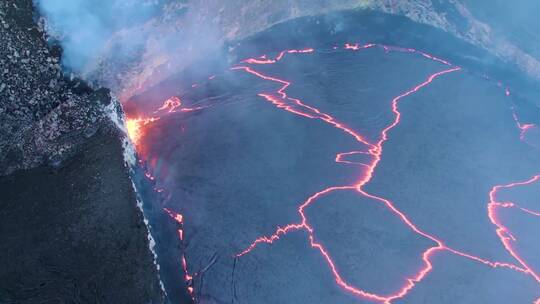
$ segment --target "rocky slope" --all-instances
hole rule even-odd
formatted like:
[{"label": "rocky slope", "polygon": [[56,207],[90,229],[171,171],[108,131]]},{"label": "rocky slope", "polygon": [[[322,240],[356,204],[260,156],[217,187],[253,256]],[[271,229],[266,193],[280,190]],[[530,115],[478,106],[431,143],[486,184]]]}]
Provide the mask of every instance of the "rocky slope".
[{"label": "rocky slope", "polygon": [[70,81],[64,77],[60,64],[60,50],[56,48],[49,49],[44,39],[43,29],[34,23],[32,18],[33,12],[32,1],[19,1],[0,1],[0,72],[2,76],[0,80],[0,152],[0,175],[8,174],[18,169],[26,169],[45,163],[58,165],[75,151],[86,139],[95,133],[98,125],[102,123],[105,117],[105,106],[111,101],[107,90],[92,91],[83,83],[76,80]]},{"label": "rocky slope", "polygon": [[42,28],[34,23],[32,0],[0,0],[0,241],[2,245],[0,256],[0,303],[163,303],[164,299],[153,257],[149,249],[148,233],[141,213],[137,207],[136,197],[123,156],[123,134],[107,116],[108,112],[116,109],[107,89],[92,90],[81,81],[66,78],[60,67],[60,49],[47,46]]}]

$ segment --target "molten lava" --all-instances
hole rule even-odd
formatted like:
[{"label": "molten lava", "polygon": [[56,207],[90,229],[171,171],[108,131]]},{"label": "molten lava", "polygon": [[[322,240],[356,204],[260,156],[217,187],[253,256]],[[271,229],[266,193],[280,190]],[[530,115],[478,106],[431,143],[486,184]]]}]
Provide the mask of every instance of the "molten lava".
[{"label": "molten lava", "polygon": [[182,103],[179,97],[173,96],[166,100],[163,104],[156,112],[163,110],[166,110],[170,113],[175,112],[176,108],[180,107]]},{"label": "molten lava", "polygon": [[[336,156],[335,162],[348,163],[355,163],[343,160],[345,156],[357,154],[367,154],[371,156],[371,160],[361,164],[363,168],[362,176],[355,184],[331,187],[315,193],[298,206],[299,222],[289,224],[283,227],[278,227],[272,235],[259,237],[255,240],[244,250],[234,256],[241,257],[248,254],[262,243],[270,244],[280,239],[280,237],[292,231],[303,230],[307,232],[309,242],[312,248],[319,252],[326,262],[337,284],[345,290],[362,298],[384,303],[390,303],[395,300],[403,297],[432,270],[433,266],[431,259],[436,252],[445,251],[483,264],[495,268],[502,267],[530,275],[540,283],[540,277],[515,251],[509,242],[516,240],[496,217],[495,208],[500,207],[514,207],[513,203],[498,203],[495,199],[495,194],[499,189],[534,183],[539,180],[540,176],[536,176],[526,182],[494,187],[489,196],[488,213],[491,220],[498,228],[497,232],[506,250],[515,258],[519,265],[487,260],[483,258],[466,253],[447,246],[443,240],[423,230],[412,222],[407,215],[397,209],[390,200],[367,193],[363,188],[371,179],[383,152],[383,144],[388,138],[389,131],[398,125],[401,119],[401,113],[399,109],[399,103],[405,98],[427,86],[437,78],[449,73],[458,72],[460,68],[452,65],[448,62],[432,55],[409,48],[405,49],[373,44],[362,45],[346,43],[343,49],[352,51],[379,46],[386,52],[395,51],[414,53],[449,67],[433,74],[421,83],[392,99],[391,109],[394,114],[394,119],[379,135],[379,140],[374,143],[369,142],[364,136],[340,122],[330,115],[296,98],[289,97],[286,92],[291,82],[259,72],[251,66],[236,66],[231,69],[246,72],[267,81],[279,83],[280,87],[274,94],[262,93],[258,95],[278,108],[306,118],[322,120],[352,137],[356,141],[368,147],[367,151],[355,151],[340,153]],[[423,266],[415,273],[408,276],[401,288],[390,294],[383,295],[367,291],[357,286],[353,286],[342,277],[330,253],[321,243],[316,240],[314,227],[310,224],[304,210],[322,196],[335,191],[356,190],[358,195],[370,198],[380,202],[384,205],[415,233],[432,241],[434,245],[423,252],[422,256]],[[269,59],[265,56],[257,58],[245,59],[242,63],[254,65],[267,64],[273,64],[281,60],[284,54],[299,53],[305,53],[300,51],[287,50],[282,52],[274,59]],[[518,127],[521,131],[520,138],[524,139],[524,133],[534,125],[522,125],[514,115]],[[505,95],[509,95],[508,88]]]},{"label": "molten lava", "polygon": [[514,202],[499,202],[497,199],[497,195],[500,190],[529,185],[540,181],[540,174],[532,177],[525,181],[512,183],[505,185],[498,185],[492,188],[489,194],[488,213],[489,218],[493,224],[497,227],[496,232],[505,248],[519,263],[539,284],[540,282],[540,271],[532,269],[525,260],[525,259],[520,256],[513,245],[513,243],[517,241],[511,232],[499,219],[497,213],[497,209],[502,208],[512,208],[517,207],[523,211],[533,215],[540,215],[540,213],[535,212],[525,208],[519,207]]},{"label": "molten lava", "polygon": [[158,121],[164,115],[170,114],[178,112],[190,112],[204,109],[210,106],[182,107],[182,102],[178,96],[172,96],[163,102],[163,104],[156,110],[152,113],[160,115],[155,116],[140,118],[128,118],[126,121],[126,129],[128,137],[129,137],[134,145],[137,146],[141,143],[141,139],[145,132],[146,127],[151,123]]},{"label": "molten lava", "polygon": [[[190,296],[195,300],[193,284],[193,276],[189,273],[188,268],[187,262],[184,253],[185,249],[182,250],[181,261],[182,268],[184,275],[184,279],[187,284],[187,289]],[[181,214],[171,211],[170,209],[164,208],[163,210],[173,219],[174,219],[178,226],[178,234],[179,238],[183,245],[184,240],[183,227],[183,217]]]},{"label": "molten lava", "polygon": [[127,133],[130,139],[135,146],[139,144],[142,137],[144,133],[144,129],[146,125],[155,121],[159,120],[159,117],[151,117],[149,118],[128,118],[126,121],[126,125]]},{"label": "molten lava", "polygon": [[[249,58],[241,61],[241,65],[230,68],[248,73],[265,81],[276,83],[281,87],[273,93],[259,93],[258,95],[278,109],[286,111],[302,118],[319,120],[348,135],[366,149],[338,153],[334,161],[341,163],[360,165],[361,177],[353,184],[329,187],[313,194],[300,204],[297,209],[299,220],[282,227],[277,227],[274,233],[257,238],[233,258],[244,257],[263,244],[271,244],[290,232],[300,230],[305,231],[311,248],[320,254],[332,274],[336,284],[344,290],[361,298],[382,303],[390,303],[405,296],[434,269],[432,259],[436,253],[444,251],[495,268],[504,268],[519,272],[529,276],[540,284],[540,271],[533,269],[525,259],[518,254],[514,247],[516,239],[511,232],[497,216],[497,210],[504,208],[517,208],[531,215],[540,216],[540,212],[520,207],[512,202],[497,202],[497,193],[504,189],[521,186],[526,186],[540,181],[540,175],[533,176],[526,181],[494,186],[489,194],[489,201],[487,205],[487,213],[504,248],[515,260],[516,264],[488,260],[450,247],[440,238],[426,231],[414,223],[409,216],[397,208],[391,200],[368,193],[363,187],[370,182],[382,156],[384,143],[388,140],[390,131],[401,123],[402,115],[399,109],[400,103],[445,75],[459,72],[461,68],[453,65],[447,61],[414,49],[372,44],[348,43],[341,47],[334,46],[332,50],[353,51],[377,47],[383,49],[385,53],[394,52],[402,52],[414,54],[436,62],[444,66],[442,70],[431,75],[421,82],[392,99],[390,109],[393,114],[393,119],[378,135],[378,139],[373,142],[363,135],[338,120],[331,115],[297,98],[288,97],[286,90],[293,84],[288,81],[263,73],[255,69],[256,65],[274,64],[282,60],[286,54],[307,54],[316,52],[314,48],[284,50],[280,52],[273,59],[265,55],[255,58]],[[372,199],[384,206],[414,233],[432,242],[431,246],[423,251],[420,258],[422,266],[414,273],[404,275],[405,279],[398,289],[389,294],[379,294],[351,284],[342,276],[330,252],[316,237],[316,231],[310,222],[305,212],[307,208],[320,198],[332,192],[354,190],[358,196]],[[134,144],[139,144],[146,125],[159,119],[159,117],[128,119],[126,125],[129,136]],[[202,109],[207,107],[182,108],[182,103],[179,97],[170,97],[153,113],[163,113],[186,112]],[[189,273],[186,258],[182,255],[181,264],[189,292],[194,298],[193,275]],[[165,210],[178,224],[178,237],[184,241],[183,216],[166,208]],[[514,118],[523,140],[527,131],[535,126],[531,124],[522,124],[515,113]],[[355,155],[366,155],[362,162],[346,160]],[[509,96],[509,91],[506,87],[505,94]],[[149,175],[149,179],[153,180],[153,176]],[[540,298],[535,303],[540,304]],[[213,80],[215,75],[208,78]]]}]

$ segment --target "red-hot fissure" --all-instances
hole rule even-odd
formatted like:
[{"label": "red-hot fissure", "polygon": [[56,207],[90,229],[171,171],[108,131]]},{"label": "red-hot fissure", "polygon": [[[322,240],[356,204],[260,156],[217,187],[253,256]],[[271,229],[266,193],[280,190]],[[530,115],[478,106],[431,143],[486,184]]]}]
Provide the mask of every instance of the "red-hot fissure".
[{"label": "red-hot fissure", "polygon": [[[280,88],[273,93],[263,93],[257,94],[277,108],[305,118],[321,120],[351,137],[368,148],[364,150],[343,152],[336,155],[335,161],[339,163],[354,163],[342,159],[348,155],[363,154],[371,156],[370,161],[361,164],[362,176],[354,184],[330,187],[315,193],[299,205],[298,210],[300,221],[277,228],[273,234],[257,238],[242,251],[236,254],[234,258],[243,257],[264,243],[271,244],[292,231],[305,230],[310,246],[320,253],[330,270],[336,283],[344,290],[362,298],[383,303],[390,303],[394,300],[404,297],[433,270],[434,266],[431,260],[436,252],[445,251],[494,268],[504,268],[524,273],[540,283],[540,273],[530,267],[525,259],[520,256],[514,246],[516,239],[511,232],[498,218],[497,210],[503,208],[516,208],[531,215],[540,216],[540,212],[521,207],[512,202],[497,202],[497,193],[501,190],[532,184],[540,180],[540,174],[521,182],[494,186],[490,192],[487,207],[488,215],[502,244],[508,253],[516,260],[515,264],[492,261],[449,247],[443,240],[425,231],[412,222],[406,214],[401,211],[389,200],[366,192],[363,188],[371,179],[381,159],[384,144],[388,139],[388,132],[400,124],[402,114],[399,110],[399,104],[407,97],[421,90],[439,78],[451,73],[459,72],[461,68],[435,56],[410,48],[401,48],[375,44],[346,43],[343,47],[333,46],[334,50],[358,51],[366,48],[380,47],[387,53],[393,51],[415,54],[442,64],[446,68],[433,74],[415,86],[392,99],[391,108],[395,119],[379,133],[378,142],[371,142],[364,136],[333,117],[299,99],[287,96],[286,90],[293,83],[258,71],[253,67],[259,65],[275,64],[290,54],[309,54],[315,52],[314,48],[283,50],[274,58],[264,56],[242,60],[240,65],[230,69],[248,73],[256,77],[279,84]],[[384,295],[367,291],[358,286],[354,286],[342,277],[330,252],[315,237],[315,231],[305,213],[305,209],[317,200],[328,193],[345,190],[354,191],[360,196],[366,197],[382,203],[413,232],[432,241],[433,245],[420,254],[423,264],[417,272],[407,276],[402,286],[393,293]],[[142,145],[141,139],[145,125],[157,121],[163,115],[170,113],[196,111],[207,107],[184,108],[179,97],[170,97],[153,113],[162,115],[145,118],[131,118],[127,120],[128,134],[136,146]],[[189,293],[194,297],[194,292],[192,284],[193,276],[189,274],[186,258],[182,254],[181,263]],[[178,236],[182,241],[184,237],[182,215],[171,210],[164,209],[179,225]],[[522,124],[514,112],[514,119],[520,131],[520,139],[524,141],[526,132],[536,126],[532,124]],[[510,95],[509,89],[505,88],[505,94]],[[539,298],[534,304],[540,304]],[[191,86],[196,89],[197,84]],[[216,77],[211,75],[210,80]]]}]

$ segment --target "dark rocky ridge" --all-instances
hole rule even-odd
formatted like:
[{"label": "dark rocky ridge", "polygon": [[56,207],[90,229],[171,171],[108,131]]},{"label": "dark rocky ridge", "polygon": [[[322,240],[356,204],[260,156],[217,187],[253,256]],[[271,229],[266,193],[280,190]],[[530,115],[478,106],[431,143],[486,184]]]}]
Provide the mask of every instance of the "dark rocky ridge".
[{"label": "dark rocky ridge", "polygon": [[65,78],[59,63],[61,51],[57,47],[49,48],[46,42],[41,27],[33,23],[32,1],[22,0],[18,1],[0,1],[0,152],[0,175],[8,174],[18,169],[26,169],[45,163],[56,165],[64,159],[72,155],[85,139],[95,133],[97,125],[101,124],[105,117],[104,106],[110,102],[107,90],[92,91],[83,83],[76,80],[70,81]]},{"label": "dark rocky ridge", "polygon": [[0,240],[2,247],[0,258],[0,303],[160,303],[164,302],[142,215],[136,206],[135,194],[123,158],[122,141],[123,135],[106,115],[108,110],[114,109],[108,89],[93,90],[76,79],[67,79],[61,70],[60,61],[61,50],[47,45],[42,28],[34,23],[32,0],[0,0],[0,194]]}]

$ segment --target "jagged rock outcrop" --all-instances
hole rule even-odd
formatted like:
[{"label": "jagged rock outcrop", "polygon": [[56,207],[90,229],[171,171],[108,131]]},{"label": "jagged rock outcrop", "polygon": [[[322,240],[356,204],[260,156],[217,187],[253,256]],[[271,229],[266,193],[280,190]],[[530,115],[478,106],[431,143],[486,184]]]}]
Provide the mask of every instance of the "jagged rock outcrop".
[{"label": "jagged rock outcrop", "polygon": [[94,134],[105,118],[105,107],[110,101],[108,90],[103,89],[94,91],[81,81],[66,79],[60,65],[60,49],[56,47],[49,47],[44,38],[43,28],[33,22],[33,14],[32,1],[0,1],[0,87],[0,175],[8,174],[19,169],[27,169],[45,163],[56,165],[69,156],[89,137]]}]

